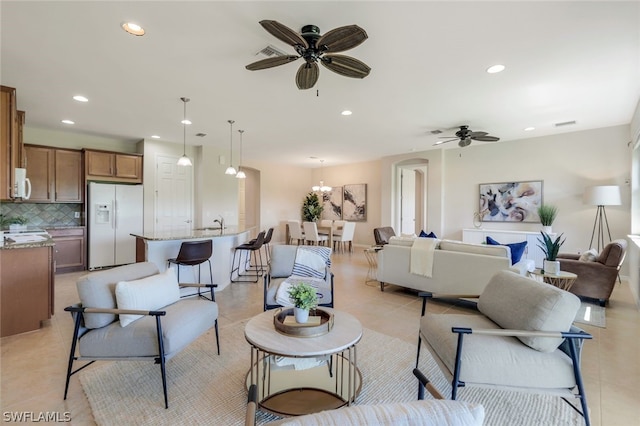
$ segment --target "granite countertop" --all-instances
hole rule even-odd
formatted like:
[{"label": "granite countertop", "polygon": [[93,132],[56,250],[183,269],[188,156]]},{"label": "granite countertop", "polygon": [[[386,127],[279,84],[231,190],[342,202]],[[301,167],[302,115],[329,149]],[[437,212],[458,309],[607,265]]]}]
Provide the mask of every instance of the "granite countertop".
[{"label": "granite countertop", "polygon": [[84,228],[87,226],[83,225],[46,225],[41,227],[44,229],[69,229],[80,228]]},{"label": "granite countertop", "polygon": [[0,248],[0,250],[15,249],[49,247],[55,245],[54,241],[47,232],[30,235],[8,234],[3,235],[3,244]]},{"label": "granite countertop", "polygon": [[140,234],[129,234],[135,237],[150,241],[159,241],[182,240],[206,238],[226,237],[238,235],[247,231],[236,226],[225,227],[224,230],[209,228],[203,228],[187,230],[169,231],[155,232]]}]

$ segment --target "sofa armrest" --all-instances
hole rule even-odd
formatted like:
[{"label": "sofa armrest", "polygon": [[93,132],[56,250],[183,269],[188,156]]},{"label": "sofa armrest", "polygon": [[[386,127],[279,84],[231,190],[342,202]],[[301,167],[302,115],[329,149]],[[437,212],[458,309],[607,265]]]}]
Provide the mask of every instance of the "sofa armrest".
[{"label": "sofa armrest", "polygon": [[149,311],[143,310],[121,309],[94,308],[85,307],[74,305],[73,306],[69,306],[64,309],[65,311],[75,313],[106,313],[120,315],[120,314],[129,315],[157,316],[162,316],[166,315],[166,311]]}]

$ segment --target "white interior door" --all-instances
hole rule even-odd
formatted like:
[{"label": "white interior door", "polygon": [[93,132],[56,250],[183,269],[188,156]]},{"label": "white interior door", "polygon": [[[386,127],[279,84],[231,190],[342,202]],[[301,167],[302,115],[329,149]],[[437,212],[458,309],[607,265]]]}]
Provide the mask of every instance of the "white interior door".
[{"label": "white interior door", "polygon": [[193,200],[192,196],[193,180],[193,167],[177,166],[178,157],[162,156],[156,156],[156,193],[155,226],[155,231],[190,231],[193,221]]},{"label": "white interior door", "polygon": [[402,169],[401,174],[401,233],[412,234],[416,232],[415,214],[416,210],[416,198],[415,200],[416,190],[415,171],[410,169]]}]

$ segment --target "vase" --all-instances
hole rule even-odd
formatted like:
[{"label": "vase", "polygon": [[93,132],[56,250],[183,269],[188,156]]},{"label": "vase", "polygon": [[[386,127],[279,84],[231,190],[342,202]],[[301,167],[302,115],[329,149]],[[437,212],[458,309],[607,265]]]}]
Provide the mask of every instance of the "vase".
[{"label": "vase", "polygon": [[554,261],[544,260],[544,273],[548,274],[557,275],[560,271],[560,262],[556,260],[557,261]]},{"label": "vase", "polygon": [[295,307],[294,309],[294,313],[295,321],[298,323],[307,323],[309,315],[309,310]]},{"label": "vase", "polygon": [[552,234],[552,226],[550,225],[548,226],[543,226],[543,232],[547,234]]}]

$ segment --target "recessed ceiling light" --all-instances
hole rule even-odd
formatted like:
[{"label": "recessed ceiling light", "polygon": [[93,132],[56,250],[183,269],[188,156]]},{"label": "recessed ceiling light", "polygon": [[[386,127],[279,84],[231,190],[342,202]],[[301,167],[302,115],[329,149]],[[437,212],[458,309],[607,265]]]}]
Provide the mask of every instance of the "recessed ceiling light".
[{"label": "recessed ceiling light", "polygon": [[132,22],[126,22],[121,24],[121,27],[128,33],[137,36],[141,36],[145,34],[145,30],[139,25]]},{"label": "recessed ceiling light", "polygon": [[75,124],[75,122],[71,120],[65,119],[60,121],[62,122],[62,123],[71,125]]},{"label": "recessed ceiling light", "polygon": [[497,73],[502,72],[505,68],[505,66],[500,64],[497,64],[490,67],[486,70],[488,74],[489,73]]},{"label": "recessed ceiling light", "polygon": [[531,131],[535,130],[535,127],[528,127],[524,128],[524,131]]},{"label": "recessed ceiling light", "polygon": [[75,95],[74,97],[73,95],[73,99],[80,102],[88,102],[88,98],[84,97],[86,96],[79,95]]},{"label": "recessed ceiling light", "polygon": [[181,121],[181,124],[190,125],[193,123],[190,120],[186,119],[185,119]]},{"label": "recessed ceiling light", "polygon": [[352,115],[352,111],[348,110],[345,110],[341,112],[341,115],[346,116]]},{"label": "recessed ceiling light", "polygon": [[158,139],[160,139],[160,136],[158,135],[152,135],[151,138]]}]

